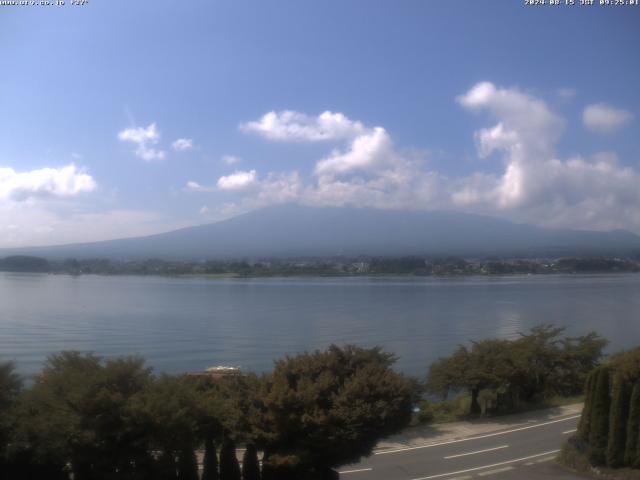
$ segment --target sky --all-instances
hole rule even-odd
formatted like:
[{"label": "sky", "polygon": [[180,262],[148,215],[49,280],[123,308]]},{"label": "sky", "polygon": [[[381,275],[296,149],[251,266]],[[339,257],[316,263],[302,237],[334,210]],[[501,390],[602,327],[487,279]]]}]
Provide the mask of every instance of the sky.
[{"label": "sky", "polygon": [[524,1],[332,0],[225,1],[221,0],[164,1],[90,0],[85,5],[0,5],[0,109],[0,247],[58,244],[145,235],[219,220],[270,205],[297,203],[305,205],[465,211],[550,227],[605,230],[626,229],[640,234],[640,6],[524,5]]}]

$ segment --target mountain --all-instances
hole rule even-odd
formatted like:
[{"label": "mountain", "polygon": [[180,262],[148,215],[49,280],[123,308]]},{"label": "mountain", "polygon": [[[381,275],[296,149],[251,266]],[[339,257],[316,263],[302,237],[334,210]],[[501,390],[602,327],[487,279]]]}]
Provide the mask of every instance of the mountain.
[{"label": "mountain", "polygon": [[478,215],[441,211],[429,212],[342,208],[322,208],[285,205],[256,210],[224,221],[143,237],[49,247],[27,248],[0,251],[0,255],[28,254],[52,258],[113,258],[124,259],[147,258],[182,259],[206,259],[238,257],[276,257],[357,255],[403,255],[420,254],[443,255],[548,255],[617,254],[640,250],[640,237],[629,232],[620,230],[607,232],[549,229]]}]

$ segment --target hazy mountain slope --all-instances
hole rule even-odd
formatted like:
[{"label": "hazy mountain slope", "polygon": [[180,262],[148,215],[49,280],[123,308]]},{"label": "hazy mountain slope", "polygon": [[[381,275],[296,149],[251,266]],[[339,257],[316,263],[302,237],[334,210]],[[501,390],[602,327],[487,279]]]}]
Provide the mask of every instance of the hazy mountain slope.
[{"label": "hazy mountain slope", "polygon": [[545,229],[528,225],[517,224],[490,217],[450,212],[411,212],[345,208],[319,208],[295,206],[276,206],[255,211],[216,223],[182,229],[152,236],[92,243],[2,251],[0,254],[26,253],[54,258],[69,257],[158,258],[206,258],[276,256],[317,256],[370,254],[374,255],[423,254],[541,254],[618,253],[640,248],[640,237],[625,231],[600,232]]}]

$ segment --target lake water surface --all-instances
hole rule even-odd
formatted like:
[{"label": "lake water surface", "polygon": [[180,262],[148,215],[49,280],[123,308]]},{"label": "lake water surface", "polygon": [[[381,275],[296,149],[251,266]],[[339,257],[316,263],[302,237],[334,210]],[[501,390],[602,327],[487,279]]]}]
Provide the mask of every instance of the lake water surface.
[{"label": "lake water surface", "polygon": [[93,351],[102,355],[142,354],[157,371],[176,372],[201,369],[218,364],[237,365],[249,371],[270,370],[274,358],[335,343],[353,343],[365,346],[380,345],[400,356],[396,367],[406,373],[423,376],[430,361],[449,353],[460,343],[487,337],[515,338],[518,333],[543,322],[566,326],[570,334],[584,334],[593,329],[611,341],[610,351],[640,344],[640,275],[570,275],[445,278],[307,278],[218,279],[117,276],[65,276],[0,273],[0,360],[14,359],[23,375],[37,372],[47,354],[65,349]]}]

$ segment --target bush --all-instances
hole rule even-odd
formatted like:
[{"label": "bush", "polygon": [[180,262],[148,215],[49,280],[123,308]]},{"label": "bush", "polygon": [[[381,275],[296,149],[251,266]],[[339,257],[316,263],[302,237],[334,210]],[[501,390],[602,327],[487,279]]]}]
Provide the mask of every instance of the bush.
[{"label": "bush", "polygon": [[420,403],[419,407],[419,411],[417,414],[417,420],[419,424],[426,424],[432,422],[434,418],[434,413],[430,403],[425,400]]}]

